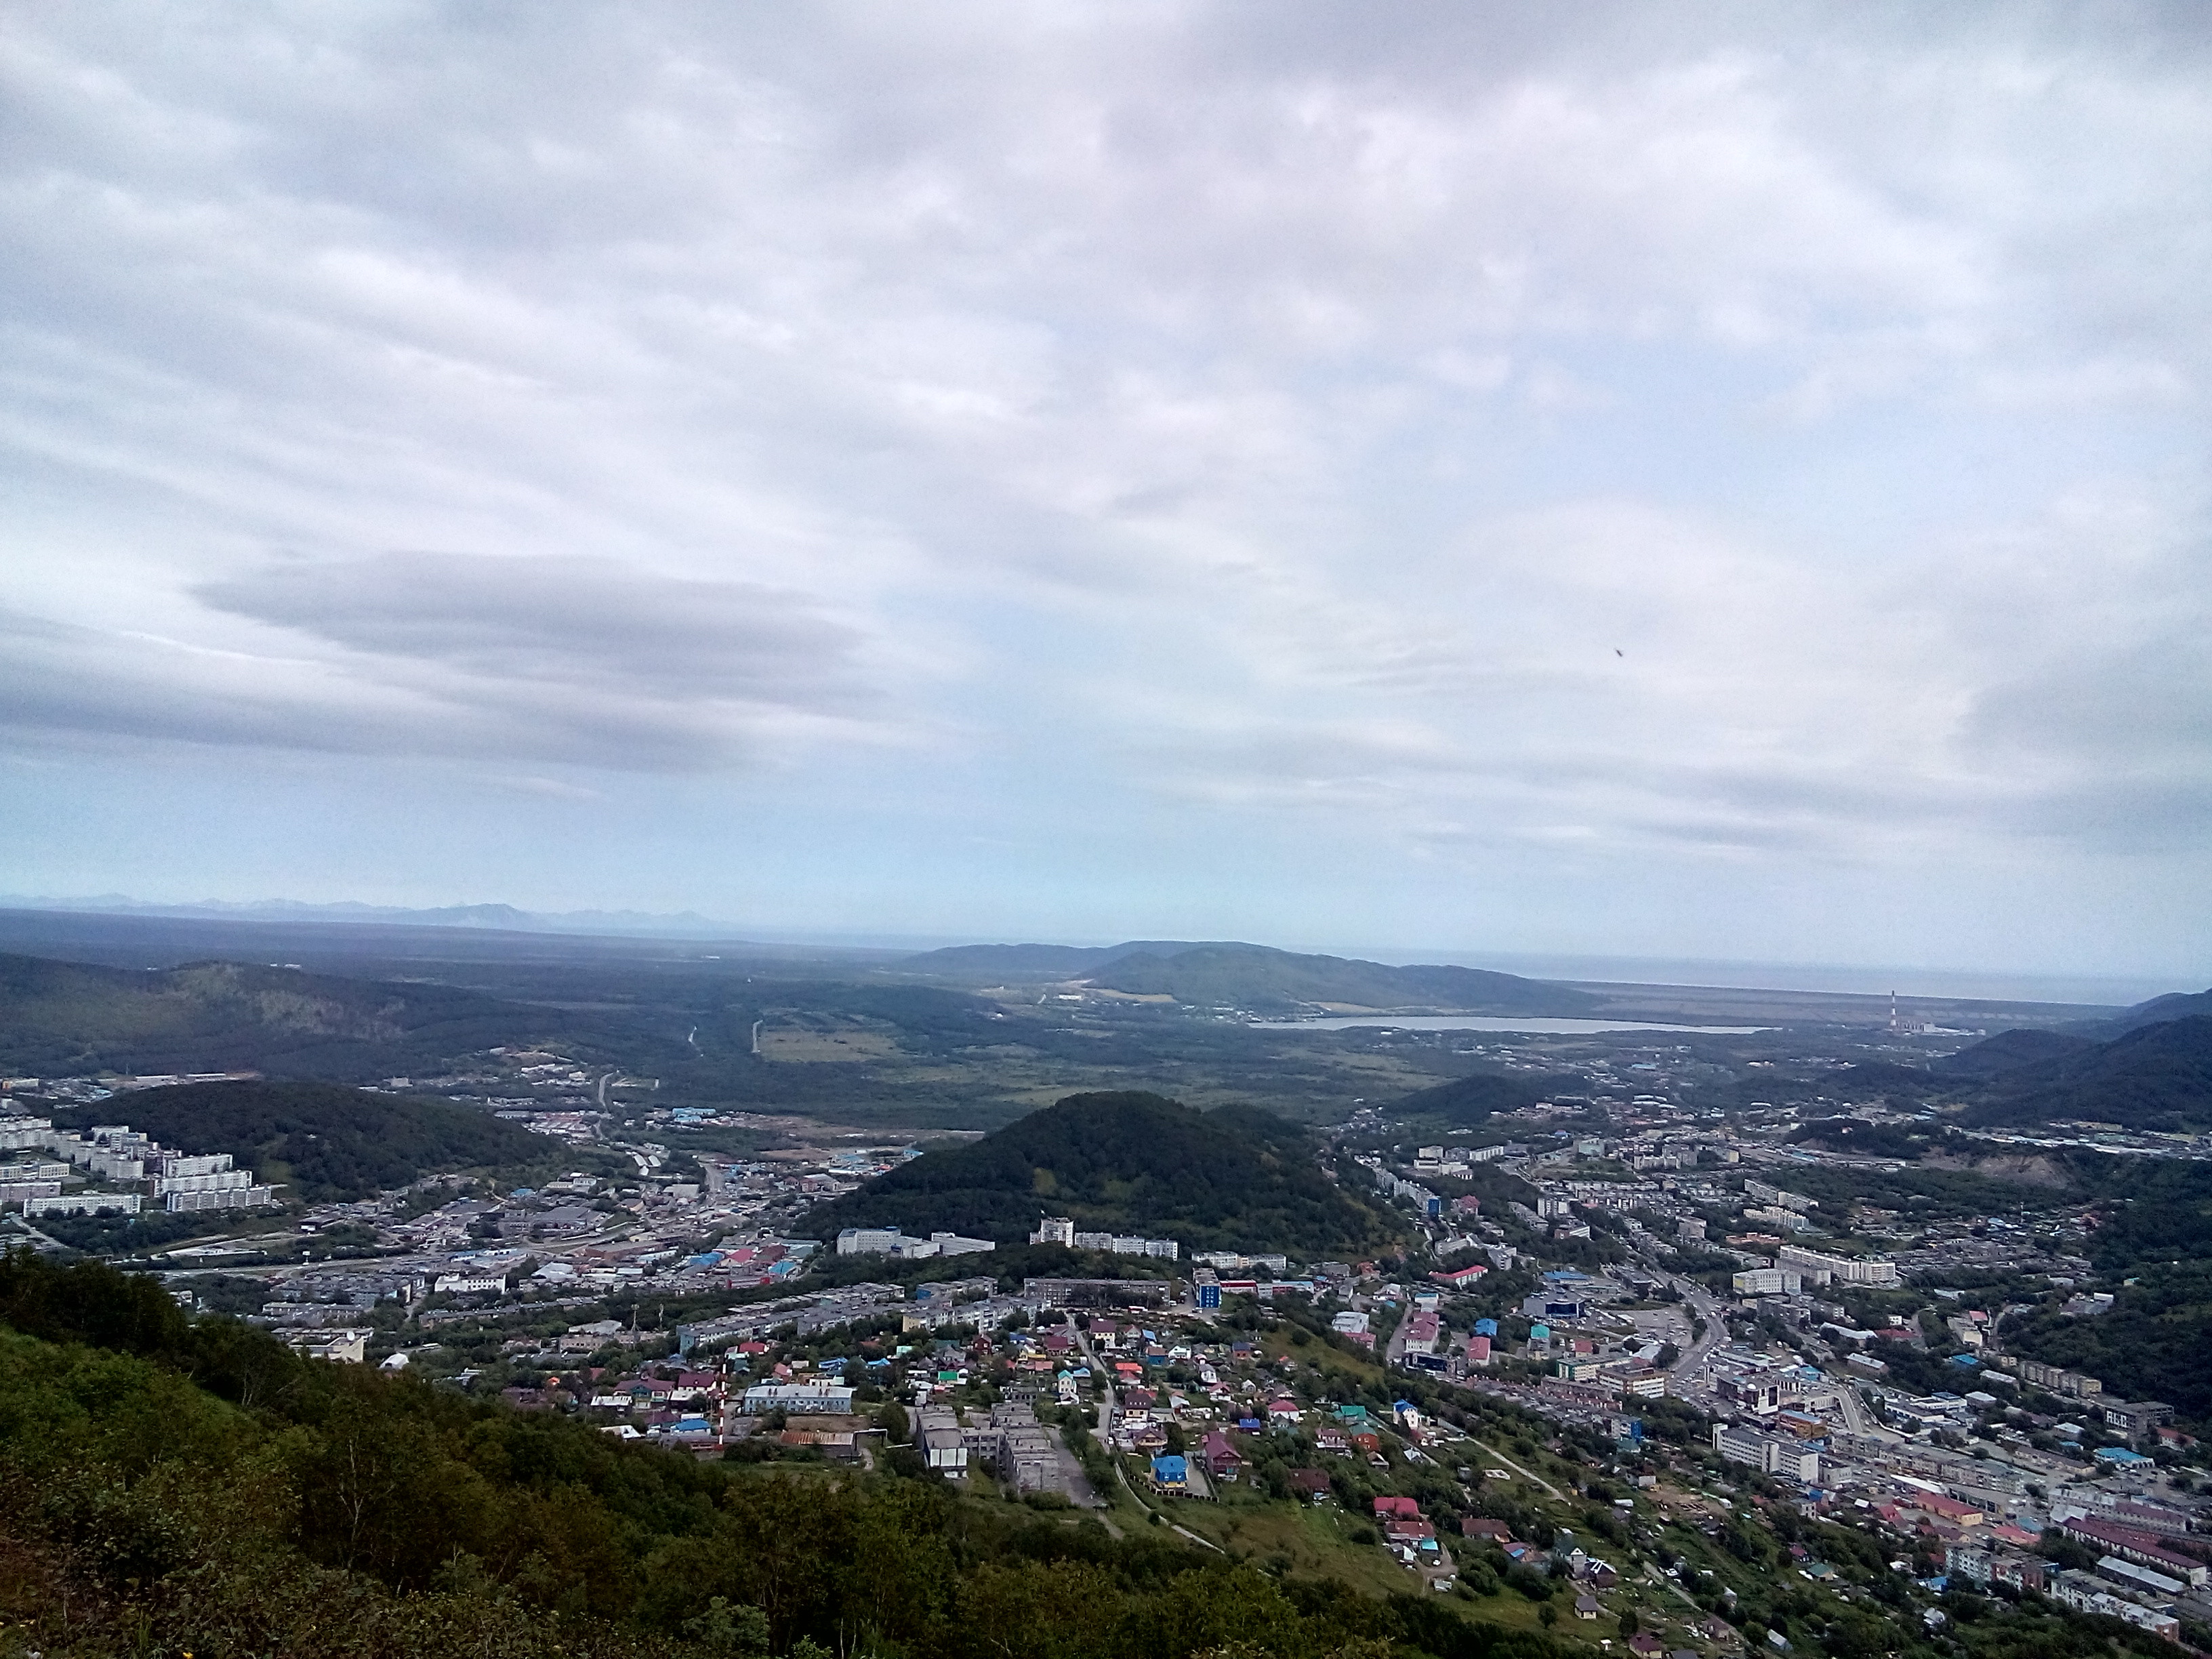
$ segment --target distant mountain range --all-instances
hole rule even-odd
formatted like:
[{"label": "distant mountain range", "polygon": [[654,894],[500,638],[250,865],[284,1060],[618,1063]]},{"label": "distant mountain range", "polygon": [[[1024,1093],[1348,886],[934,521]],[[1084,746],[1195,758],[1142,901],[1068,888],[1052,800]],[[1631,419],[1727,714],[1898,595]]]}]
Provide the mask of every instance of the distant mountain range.
[{"label": "distant mountain range", "polygon": [[1037,982],[1081,981],[1096,989],[1135,996],[1166,997],[1182,1005],[1284,1013],[1328,1011],[1573,1015],[1594,1010],[1601,1000],[1567,987],[1502,973],[1449,965],[1395,966],[1333,956],[1299,954],[1245,943],[1133,941],[1117,946],[1092,948],[1029,945],[954,947],[904,958],[896,969],[975,983],[994,980]]},{"label": "distant mountain range", "polygon": [[1254,1109],[1227,1107],[1203,1114],[1154,1093],[1112,1092],[1073,1095],[967,1146],[927,1152],[812,1213],[808,1228],[826,1240],[848,1226],[897,1226],[915,1236],[941,1229],[1010,1244],[1024,1243],[1042,1214],[1071,1216],[1080,1229],[1176,1238],[1188,1248],[1284,1251],[1305,1256],[1327,1256],[1381,1247],[1393,1230],[1385,1215],[1358,1201],[1327,1177],[1315,1161],[1316,1146],[1305,1129]]},{"label": "distant mountain range", "polygon": [[670,915],[626,911],[528,912],[502,902],[418,908],[373,905],[352,902],[312,903],[283,899],[240,902],[212,900],[187,903],[151,902],[117,895],[64,898],[0,895],[0,908],[270,923],[382,925],[535,933],[600,934],[731,939],[738,930],[691,912]]}]

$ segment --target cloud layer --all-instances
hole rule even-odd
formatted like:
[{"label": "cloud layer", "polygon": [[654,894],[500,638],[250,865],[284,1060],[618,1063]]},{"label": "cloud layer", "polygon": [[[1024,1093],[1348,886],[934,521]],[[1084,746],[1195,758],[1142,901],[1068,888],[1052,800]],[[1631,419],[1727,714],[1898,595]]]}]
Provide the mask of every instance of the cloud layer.
[{"label": "cloud layer", "polygon": [[[1933,935],[1977,868],[2156,933],[2205,869],[2212,760],[2203,386],[2212,362],[2212,64],[2194,10],[1588,7],[1569,26],[1508,6],[1401,8],[1384,29],[1332,7],[823,8],[777,14],[574,4],[516,15],[400,3],[319,14],[129,5],[16,16],[0,41],[1,462],[11,556],[0,563],[0,727],[36,784],[136,754],[216,790],[240,756],[315,757],[317,787],[369,791],[426,763],[550,801],[726,799],[792,915],[930,889],[1036,933],[1180,913],[1294,935],[1318,869],[1354,850],[1377,872],[1376,944],[1449,894],[1483,893],[1450,924],[1543,945],[1548,927],[1608,947],[1727,945],[1732,882],[1793,892],[1793,917],[1871,868]],[[742,908],[757,891],[678,892],[709,842],[662,842],[653,890]],[[9,851],[27,886],[69,883],[58,826]],[[434,899],[481,876],[465,861],[372,875]],[[1607,933],[1631,883],[1680,895],[1633,926]],[[586,843],[550,839],[525,879],[550,884]],[[1282,860],[1271,896],[1239,890],[1255,846]],[[546,899],[626,905],[647,892],[588,883]]]}]

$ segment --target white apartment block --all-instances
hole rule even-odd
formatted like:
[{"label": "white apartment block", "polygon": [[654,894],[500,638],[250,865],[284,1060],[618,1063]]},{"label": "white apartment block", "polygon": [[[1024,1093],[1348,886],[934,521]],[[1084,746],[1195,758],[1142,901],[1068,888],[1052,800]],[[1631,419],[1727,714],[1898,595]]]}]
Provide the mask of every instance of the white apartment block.
[{"label": "white apartment block", "polygon": [[1777,1267],[1797,1270],[1805,1279],[1816,1285],[1836,1283],[1893,1288],[1901,1283],[1896,1263],[1882,1258],[1854,1258],[1832,1255],[1787,1243],[1778,1252]]}]

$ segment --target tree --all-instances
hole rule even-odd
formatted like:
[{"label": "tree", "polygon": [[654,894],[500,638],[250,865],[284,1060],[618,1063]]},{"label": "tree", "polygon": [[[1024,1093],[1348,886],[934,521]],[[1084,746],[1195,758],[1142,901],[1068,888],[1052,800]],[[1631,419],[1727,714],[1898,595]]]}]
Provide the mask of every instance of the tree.
[{"label": "tree", "polygon": [[748,1606],[732,1607],[725,1596],[713,1596],[706,1611],[686,1620],[683,1628],[686,1637],[715,1651],[740,1656],[740,1659],[760,1659],[770,1651],[769,1627],[766,1614],[757,1607]]}]

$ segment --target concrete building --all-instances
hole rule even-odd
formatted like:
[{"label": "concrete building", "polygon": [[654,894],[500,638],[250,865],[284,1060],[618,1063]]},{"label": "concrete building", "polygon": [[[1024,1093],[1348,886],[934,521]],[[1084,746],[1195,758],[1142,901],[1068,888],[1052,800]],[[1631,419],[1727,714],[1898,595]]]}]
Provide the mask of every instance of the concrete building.
[{"label": "concrete building", "polygon": [[2172,1421],[2174,1409],[2171,1405],[2155,1401],[2130,1401],[2106,1399],[2102,1405],[2106,1425],[2131,1440],[2142,1438],[2161,1425]]},{"label": "concrete building", "polygon": [[216,1189],[169,1191],[163,1199],[165,1210],[171,1213],[225,1209],[260,1207],[275,1204],[272,1188],[242,1184]]},{"label": "concrete building", "polygon": [[1733,1290],[1740,1296],[1795,1295],[1801,1293],[1803,1281],[1801,1273],[1779,1267],[1746,1269],[1733,1275],[1731,1282]]},{"label": "concrete building", "polygon": [[132,1216],[141,1212],[143,1199],[137,1194],[94,1192],[57,1196],[31,1197],[23,1201],[27,1218],[45,1215],[94,1214],[104,1210]]},{"label": "concrete building", "polygon": [[894,1228],[848,1228],[841,1231],[836,1240],[836,1253],[840,1255],[882,1255],[890,1253],[905,1239],[901,1229]]},{"label": "concrete building", "polygon": [[821,1382],[797,1382],[787,1383],[761,1383],[748,1387],[744,1395],[744,1414],[757,1416],[780,1410],[788,1414],[849,1415],[855,1390],[851,1387]]},{"label": "concrete building", "polygon": [[1837,1283],[1881,1288],[1895,1288],[1902,1282],[1895,1262],[1881,1258],[1856,1258],[1831,1255],[1793,1244],[1784,1244],[1778,1253],[1777,1267],[1785,1269],[1796,1268],[1803,1278],[1817,1285]]},{"label": "concrete building", "polygon": [[954,1412],[942,1407],[922,1407],[915,1419],[916,1443],[929,1468],[951,1474],[963,1474],[969,1465],[969,1449]]},{"label": "concrete building", "polygon": [[1713,1448],[1725,1460],[1757,1468],[1765,1473],[1781,1475],[1808,1486],[1819,1483],[1820,1458],[1817,1449],[1790,1437],[1780,1437],[1733,1425],[1716,1425],[1712,1437]]}]

